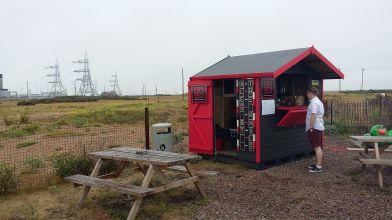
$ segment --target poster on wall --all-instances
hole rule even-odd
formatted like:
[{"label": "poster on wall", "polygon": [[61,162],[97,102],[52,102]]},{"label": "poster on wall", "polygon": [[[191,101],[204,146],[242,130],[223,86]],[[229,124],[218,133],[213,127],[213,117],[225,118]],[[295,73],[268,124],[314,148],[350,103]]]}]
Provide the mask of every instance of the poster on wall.
[{"label": "poster on wall", "polygon": [[262,100],[262,115],[268,115],[275,114],[275,100],[273,99],[269,99],[267,100]]},{"label": "poster on wall", "polygon": [[195,103],[206,103],[207,101],[207,86],[205,85],[194,85],[191,87],[192,95],[192,102]]}]

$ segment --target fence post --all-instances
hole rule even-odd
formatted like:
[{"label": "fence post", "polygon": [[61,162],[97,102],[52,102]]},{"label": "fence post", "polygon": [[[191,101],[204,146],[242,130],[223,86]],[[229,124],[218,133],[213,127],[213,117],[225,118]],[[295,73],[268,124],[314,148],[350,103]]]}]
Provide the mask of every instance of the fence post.
[{"label": "fence post", "polygon": [[330,123],[332,126],[333,122],[333,101],[331,101],[330,108]]},{"label": "fence post", "polygon": [[149,150],[150,148],[150,141],[149,124],[149,111],[148,107],[145,107],[144,115],[145,117],[144,116],[145,122],[145,149]]},{"label": "fence post", "polygon": [[379,123],[382,124],[383,124],[382,119],[382,100],[383,100],[381,95],[379,95],[380,99],[379,97],[379,115],[380,119],[379,117]]}]

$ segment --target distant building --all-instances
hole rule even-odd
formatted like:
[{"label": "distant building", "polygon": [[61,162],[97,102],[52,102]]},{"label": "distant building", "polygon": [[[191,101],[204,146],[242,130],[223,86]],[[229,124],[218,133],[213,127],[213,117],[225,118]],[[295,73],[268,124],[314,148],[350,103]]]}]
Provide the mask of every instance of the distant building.
[{"label": "distant building", "polygon": [[8,99],[9,97],[9,93],[8,89],[4,89],[3,84],[3,74],[0,74],[0,99]]},{"label": "distant building", "polygon": [[103,92],[102,91],[101,96],[110,97],[116,97],[119,95],[114,91],[111,91],[107,92]]}]

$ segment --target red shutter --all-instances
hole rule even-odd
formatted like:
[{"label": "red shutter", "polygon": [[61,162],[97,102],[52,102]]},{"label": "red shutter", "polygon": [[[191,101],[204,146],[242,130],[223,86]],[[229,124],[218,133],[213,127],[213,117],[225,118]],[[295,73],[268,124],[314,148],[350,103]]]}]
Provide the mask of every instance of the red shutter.
[{"label": "red shutter", "polygon": [[213,138],[214,140],[213,131],[213,101],[212,80],[191,80],[188,84],[188,106],[189,128],[189,150],[190,152],[213,155]]}]

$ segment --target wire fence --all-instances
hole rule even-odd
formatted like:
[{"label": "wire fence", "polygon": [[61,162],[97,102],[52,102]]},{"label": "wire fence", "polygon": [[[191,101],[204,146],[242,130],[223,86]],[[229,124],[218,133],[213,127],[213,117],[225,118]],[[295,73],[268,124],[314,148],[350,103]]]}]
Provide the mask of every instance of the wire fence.
[{"label": "wire fence", "polygon": [[[106,109],[81,113],[65,114],[58,113],[58,109],[50,109],[49,105],[43,114],[31,114],[27,111],[0,116],[0,164],[4,164],[14,169],[17,190],[38,188],[60,180],[56,171],[56,156],[64,155],[64,163],[73,164],[78,157],[89,158],[88,153],[99,150],[123,146],[130,146],[136,148],[145,148],[146,141],[145,118],[148,113],[148,130],[153,123],[164,122],[172,123],[175,143],[174,149],[179,152],[183,152],[186,148],[187,136],[187,106],[180,105],[159,109],[152,108],[146,112],[144,108],[132,109]],[[1,182],[0,184],[0,196],[1,194]],[[151,137],[148,142],[152,142]]]},{"label": "wire fence", "polygon": [[348,133],[355,134],[362,134],[369,133],[370,128],[377,124],[385,125],[388,129],[392,129],[392,98],[380,96],[376,98],[358,101],[348,101],[337,99],[328,100],[324,101],[325,111],[325,122],[333,127],[328,127],[334,132],[346,134]]},{"label": "wire fence", "polygon": [[[134,108],[134,104],[129,104],[112,108],[100,108],[99,110],[67,112],[60,108],[76,108],[72,104],[60,106],[45,105],[36,112],[22,110],[0,115],[0,163],[14,168],[17,190],[31,189],[47,185],[60,179],[56,169],[59,162],[53,159],[58,155],[75,155],[87,158],[89,152],[123,146],[131,146],[135,148],[145,148],[148,141],[153,149],[154,144],[150,135],[150,128],[153,123],[168,122],[173,124],[174,140],[174,152],[186,152],[188,148],[188,126],[187,105],[183,101],[168,105],[161,105],[155,106],[147,102],[137,104],[139,108]],[[328,126],[329,132],[360,134],[367,133],[373,124],[382,124],[392,129],[392,98],[378,98],[373,100],[355,101],[325,100],[325,120]],[[72,163],[76,159],[72,157],[66,157],[65,163]],[[144,108],[148,106],[148,112]]]}]

